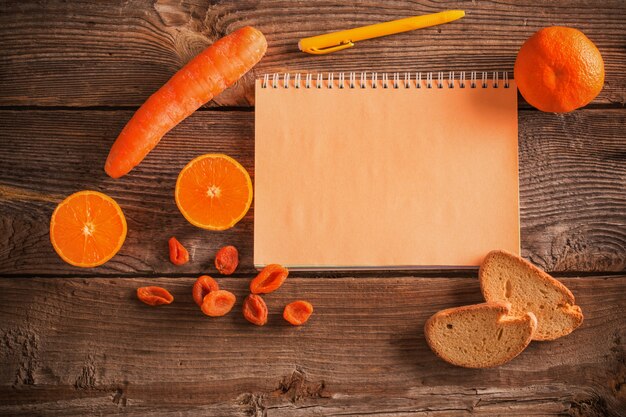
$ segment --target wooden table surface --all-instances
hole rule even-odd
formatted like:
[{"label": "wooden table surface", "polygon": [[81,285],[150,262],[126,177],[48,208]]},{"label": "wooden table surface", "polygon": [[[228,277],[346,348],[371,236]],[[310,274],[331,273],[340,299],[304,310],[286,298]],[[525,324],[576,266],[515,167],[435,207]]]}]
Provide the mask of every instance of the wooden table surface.
[{"label": "wooden table surface", "polygon": [[[0,1],[0,347],[0,415],[46,415],[229,416],[405,416],[504,415],[511,416],[626,416],[626,21],[625,1],[408,1],[276,1],[132,0],[116,1]],[[481,301],[476,272],[452,270],[361,273],[292,274],[285,286],[269,299],[270,324],[260,329],[243,320],[240,304],[224,319],[207,319],[192,302],[190,288],[197,275],[215,272],[211,259],[222,244],[236,244],[243,261],[235,276],[219,281],[241,299],[252,276],[253,209],[233,230],[212,233],[192,227],[179,213],[172,198],[176,175],[189,159],[206,152],[224,152],[236,158],[254,175],[253,80],[265,73],[339,71],[511,71],[521,43],[542,26],[565,25],[581,29],[597,44],[605,60],[606,82],[600,95],[586,108],[564,115],[538,112],[520,99],[519,114],[521,233],[523,256],[557,276],[572,290],[585,314],[585,323],[571,335],[552,342],[535,342],[512,362],[494,369],[472,370],[453,367],[436,358],[424,341],[423,322],[438,309]],[[218,38],[246,24],[263,30],[269,42],[268,54],[250,74],[172,131],[135,171],[116,181],[104,175],[103,166],[110,145],[136,108],[192,56]],[[48,222],[55,205],[66,196],[81,189],[98,189],[117,199],[126,215],[130,232],[118,256],[100,268],[78,269],[61,262],[49,243]],[[360,43],[353,49],[325,56],[310,56],[297,51],[297,39],[326,31],[455,8],[467,10],[467,17],[456,23]],[[317,308],[312,320],[303,328],[292,328],[280,319],[282,305],[296,298],[309,299]],[[134,290],[142,285],[161,285],[171,290],[177,302],[164,308],[151,308],[136,301]],[[175,234],[189,247],[193,262],[177,268],[168,261],[166,239]]]}]

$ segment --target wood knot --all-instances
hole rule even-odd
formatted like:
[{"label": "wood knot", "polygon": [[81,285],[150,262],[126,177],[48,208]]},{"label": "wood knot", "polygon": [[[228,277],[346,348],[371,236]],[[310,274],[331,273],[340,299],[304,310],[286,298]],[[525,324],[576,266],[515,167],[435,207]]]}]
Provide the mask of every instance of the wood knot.
[{"label": "wood knot", "polygon": [[266,408],[265,403],[265,394],[259,393],[245,393],[240,395],[238,399],[239,404],[243,406],[243,412],[245,416],[252,417],[263,417],[265,413]]},{"label": "wood knot", "polygon": [[34,332],[26,328],[17,328],[4,331],[2,337],[2,344],[6,347],[2,351],[6,363],[17,363],[18,365],[15,374],[13,386],[28,385],[35,385],[35,373],[39,360],[39,336]]},{"label": "wood knot", "polygon": [[306,398],[327,398],[331,397],[325,392],[325,382],[322,380],[318,382],[309,381],[305,372],[302,368],[297,366],[295,370],[290,375],[286,376],[281,380],[277,389],[273,393],[274,396],[281,396],[293,403]]},{"label": "wood knot", "polygon": [[118,408],[123,408],[127,406],[128,404],[128,399],[126,395],[126,391],[125,388],[117,388],[112,397],[112,402],[118,406]]},{"label": "wood knot", "polygon": [[84,365],[80,374],[75,381],[74,386],[77,389],[91,389],[95,388],[96,384],[96,367],[94,362],[94,358],[92,355],[88,355],[87,359]]},{"label": "wood knot", "polygon": [[243,406],[242,412],[247,416],[252,417],[264,417],[267,413],[268,409],[276,407],[293,406],[299,401],[311,398],[330,398],[330,394],[327,392],[324,381],[314,382],[308,379],[305,371],[300,367],[296,365],[296,369],[289,375],[283,377],[279,383],[277,388],[269,392],[246,393],[239,396],[238,399],[239,404]]},{"label": "wood knot", "polygon": [[616,417],[619,415],[609,410],[606,400],[602,397],[595,395],[590,396],[592,397],[576,400],[574,400],[568,413],[571,417]]}]

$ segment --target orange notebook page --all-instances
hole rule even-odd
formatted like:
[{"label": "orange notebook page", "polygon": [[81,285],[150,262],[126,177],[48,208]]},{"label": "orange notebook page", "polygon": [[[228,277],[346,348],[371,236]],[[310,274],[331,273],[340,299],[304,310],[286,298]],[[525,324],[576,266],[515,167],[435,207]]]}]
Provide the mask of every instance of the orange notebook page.
[{"label": "orange notebook page", "polygon": [[338,88],[283,88],[282,79],[278,88],[262,88],[259,80],[256,85],[254,247],[255,266],[277,263],[293,268],[312,269],[383,269],[437,266],[477,266],[488,251],[501,248],[519,255],[518,143],[517,138],[517,91],[514,82],[507,88],[463,88],[403,88],[370,88]]}]

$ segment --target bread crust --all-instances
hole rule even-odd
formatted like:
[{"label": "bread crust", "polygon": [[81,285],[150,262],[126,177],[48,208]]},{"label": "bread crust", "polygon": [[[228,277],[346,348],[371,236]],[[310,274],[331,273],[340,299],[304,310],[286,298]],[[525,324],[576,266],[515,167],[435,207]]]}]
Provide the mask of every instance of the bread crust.
[{"label": "bread crust", "polygon": [[[537,320],[533,313],[528,313],[524,316],[509,316],[510,308],[510,303],[502,302],[487,302],[485,303],[463,306],[442,310],[436,313],[427,320],[424,327],[424,332],[426,340],[430,348],[438,357],[447,362],[454,365],[469,368],[487,368],[499,366],[506,363],[516,357],[528,346],[537,327]],[[435,326],[438,320],[445,320],[449,317],[465,311],[477,311],[491,308],[497,312],[497,319],[496,324],[503,321],[512,322],[518,322],[518,324],[525,324],[530,327],[526,338],[517,350],[513,350],[505,357],[500,360],[491,362],[485,361],[476,361],[476,364],[462,363],[448,356],[438,348],[436,343],[434,343],[435,335]]]},{"label": "bread crust", "polygon": [[487,283],[489,279],[488,274],[491,264],[498,261],[498,257],[506,257],[520,268],[529,270],[539,280],[557,289],[563,297],[565,302],[563,305],[559,305],[564,314],[568,315],[573,318],[573,326],[570,328],[563,328],[562,331],[554,335],[549,335],[542,333],[540,326],[532,340],[542,341],[553,340],[566,335],[570,333],[582,324],[584,317],[580,308],[575,303],[575,297],[567,287],[544,271],[526,260],[520,257],[503,250],[495,250],[488,253],[485,258],[479,269],[479,279],[481,291],[486,301],[506,301],[501,299],[498,295],[491,292]]}]

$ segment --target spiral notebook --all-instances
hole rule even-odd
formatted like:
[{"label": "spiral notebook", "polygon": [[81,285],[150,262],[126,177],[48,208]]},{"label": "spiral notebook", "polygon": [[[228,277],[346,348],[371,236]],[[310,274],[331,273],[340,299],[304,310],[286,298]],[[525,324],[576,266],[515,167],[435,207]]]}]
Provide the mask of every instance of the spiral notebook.
[{"label": "spiral notebook", "polygon": [[258,268],[273,262],[304,270],[408,269],[428,267],[476,267],[490,249],[504,249],[519,255],[518,138],[516,85],[504,73],[478,73],[458,74],[329,74],[317,75],[269,74],[256,82],[255,149],[254,262]]}]

